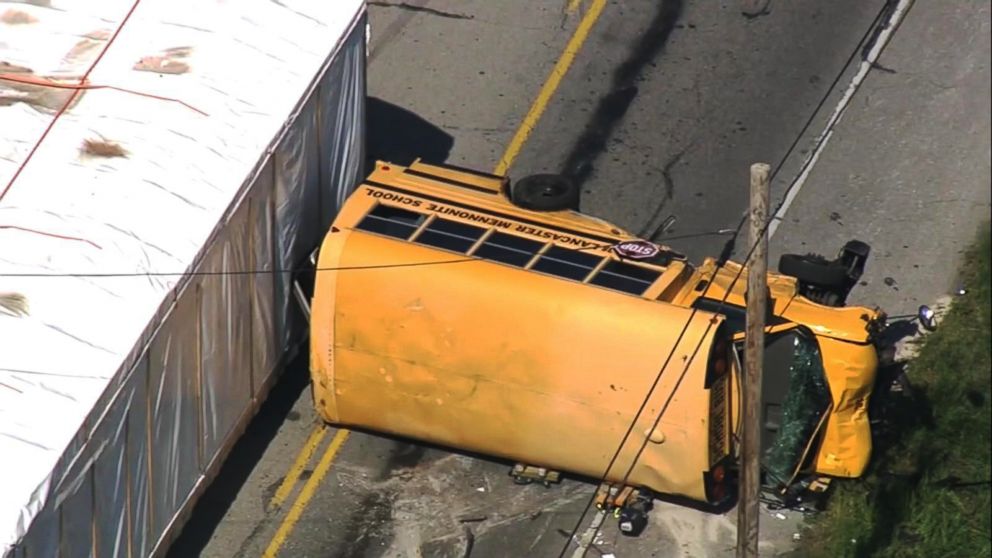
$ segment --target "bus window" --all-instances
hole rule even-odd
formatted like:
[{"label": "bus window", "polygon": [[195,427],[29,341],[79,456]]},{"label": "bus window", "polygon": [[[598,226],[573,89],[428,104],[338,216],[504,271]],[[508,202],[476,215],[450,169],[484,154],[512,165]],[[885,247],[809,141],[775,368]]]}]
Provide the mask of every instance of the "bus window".
[{"label": "bus window", "polygon": [[498,232],[493,232],[473,255],[485,259],[520,267],[524,267],[545,244],[533,240]]},{"label": "bus window", "polygon": [[541,256],[532,269],[541,272],[582,282],[596,266],[602,261],[602,257],[579,251],[554,246]]},{"label": "bus window", "polygon": [[436,218],[425,227],[424,231],[415,238],[413,242],[461,253],[467,252],[478,240],[485,233],[486,229],[440,218]]},{"label": "bus window", "polygon": [[426,217],[425,215],[395,207],[379,204],[367,214],[363,220],[356,226],[359,229],[406,240],[410,237]]},{"label": "bus window", "polygon": [[591,284],[625,292],[632,294],[639,295],[646,291],[657,279],[660,275],[660,271],[655,270],[620,262],[613,261],[608,264],[590,280]]}]

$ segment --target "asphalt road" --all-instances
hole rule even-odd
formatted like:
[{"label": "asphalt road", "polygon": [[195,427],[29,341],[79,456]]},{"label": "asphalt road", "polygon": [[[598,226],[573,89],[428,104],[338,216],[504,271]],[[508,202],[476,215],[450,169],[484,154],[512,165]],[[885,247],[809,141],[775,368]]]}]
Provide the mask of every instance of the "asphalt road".
[{"label": "asphalt road", "polygon": [[[512,177],[553,170],[570,174],[584,186],[583,209],[646,236],[670,213],[678,217],[670,244],[695,259],[720,252],[727,237],[698,235],[737,225],[745,210],[749,163],[762,160],[780,169],[773,184],[773,203],[783,199],[861,60],[859,45],[886,2],[861,0],[770,2],[764,15],[744,17],[741,1],[704,2],[563,0],[555,1],[371,2],[370,153],[401,164],[414,156],[492,171],[511,145],[520,147],[509,168]],[[508,464],[360,432],[344,435],[331,428],[319,434],[306,387],[305,360],[298,361],[278,387],[202,501],[170,554],[174,556],[251,557],[278,550],[278,556],[473,556],[557,556],[594,485],[571,477],[553,488],[515,486],[507,476]],[[850,236],[874,243],[875,255],[856,300],[910,311],[951,288],[957,251],[974,235],[974,223],[989,212],[989,3],[972,1],[950,8],[918,2],[852,102],[772,239],[772,253],[814,250],[832,253]],[[608,518],[589,556],[612,552],[617,556],[732,556],[734,515],[710,515],[662,503],[652,514],[652,525],[640,539],[621,538]],[[531,107],[584,18],[590,30],[572,64],[535,121]],[[789,547],[798,519],[762,516],[763,549],[773,554]],[[523,121],[535,124],[526,142],[514,142]],[[314,451],[299,467],[292,466],[304,447]]]}]

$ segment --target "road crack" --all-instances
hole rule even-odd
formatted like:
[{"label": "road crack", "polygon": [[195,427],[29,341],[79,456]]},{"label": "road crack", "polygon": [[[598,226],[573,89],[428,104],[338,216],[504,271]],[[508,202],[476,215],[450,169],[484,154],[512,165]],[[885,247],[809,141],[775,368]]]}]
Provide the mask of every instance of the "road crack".
[{"label": "road crack", "polygon": [[451,12],[401,2],[396,3],[383,1],[370,1],[366,4],[379,7],[394,8],[415,12],[418,12],[445,18],[468,20],[475,19],[474,15]]},{"label": "road crack", "polygon": [[675,187],[671,173],[673,169],[681,160],[684,156],[696,146],[696,142],[692,142],[675,154],[666,162],[662,169],[662,176],[664,188],[664,192],[662,198],[656,206],[654,211],[649,218],[638,234],[639,237],[653,240],[662,231],[654,230],[661,224],[657,222],[667,204],[667,203],[673,199]]}]

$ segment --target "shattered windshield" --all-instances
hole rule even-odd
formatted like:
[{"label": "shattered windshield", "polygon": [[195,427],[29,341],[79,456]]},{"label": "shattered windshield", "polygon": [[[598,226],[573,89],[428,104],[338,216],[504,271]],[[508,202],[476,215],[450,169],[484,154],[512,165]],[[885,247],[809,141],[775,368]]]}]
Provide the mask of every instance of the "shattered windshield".
[{"label": "shattered windshield", "polygon": [[830,394],[825,378],[822,360],[818,346],[814,340],[795,330],[770,341],[768,349],[768,363],[781,374],[773,374],[768,380],[787,379],[787,388],[775,405],[769,405],[777,416],[772,419],[765,417],[765,423],[774,422],[777,432],[770,444],[764,444],[763,463],[773,484],[785,484],[790,480],[803,455],[806,448],[830,402]]}]

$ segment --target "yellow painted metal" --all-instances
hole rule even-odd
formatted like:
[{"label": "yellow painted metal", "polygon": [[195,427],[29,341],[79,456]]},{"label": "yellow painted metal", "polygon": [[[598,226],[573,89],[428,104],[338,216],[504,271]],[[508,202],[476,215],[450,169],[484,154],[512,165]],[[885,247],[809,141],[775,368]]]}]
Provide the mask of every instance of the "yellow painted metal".
[{"label": "yellow painted metal", "polygon": [[851,343],[819,335],[818,339],[833,402],[832,412],[827,422],[815,465],[815,472],[840,477],[857,477],[863,474],[872,451],[870,425],[867,409],[873,387],[878,363],[876,350],[870,345]]},{"label": "yellow painted metal", "polygon": [[[621,481],[645,438],[651,438],[626,482],[703,501],[703,472],[709,469],[709,391],[702,388],[712,342],[723,317],[697,311],[677,348],[677,335],[692,313],[689,309],[353,229],[375,202],[427,211],[472,205],[474,213],[498,213],[514,223],[504,231],[525,227],[532,237],[571,246],[589,234],[622,236],[623,232],[604,222],[571,211],[540,215],[514,207],[502,197],[442,183],[382,164],[368,182],[348,200],[321,246],[311,321],[311,367],[316,407],[326,421],[396,434],[564,471],[600,478],[659,372],[662,379],[606,480]],[[611,238],[588,242],[590,253],[607,254]],[[675,390],[674,396],[658,427],[652,431],[653,420]],[[473,223],[472,217],[450,212],[445,218]],[[372,195],[392,191],[389,199]],[[675,354],[661,371],[672,348]]]},{"label": "yellow painted metal", "polygon": [[[814,461],[814,473],[841,477],[858,477],[864,472],[872,451],[870,424],[867,409],[876,378],[878,363],[877,351],[870,341],[867,327],[868,321],[880,318],[879,310],[859,306],[841,307],[823,306],[798,295],[796,279],[770,272],[769,283],[774,315],[784,319],[785,323],[767,328],[774,331],[802,325],[812,331],[819,345],[827,381],[832,399],[832,406]],[[742,266],[731,261],[717,270],[715,260],[708,259],[698,268],[696,276],[687,284],[694,285],[703,280],[713,280],[713,285],[706,294],[707,298],[721,300],[726,296],[728,304],[745,306],[746,270],[731,288],[731,283]],[[679,304],[691,305],[701,293],[693,288],[687,288],[675,298]]]},{"label": "yellow painted metal", "polygon": [[[328,421],[392,433],[541,466],[600,477],[675,341],[677,330],[690,316],[689,310],[483,261],[457,263],[321,273],[316,291],[313,318],[315,396],[320,414]],[[707,437],[708,392],[702,389],[708,352],[716,327],[710,327],[711,314],[697,313],[608,480],[619,482],[685,366],[690,365],[680,388],[653,437],[665,441],[649,444],[627,482],[703,500],[702,473],[709,468]],[[342,230],[328,235],[321,253],[319,267],[361,267],[433,261],[451,257],[436,251],[365,233]],[[700,357],[688,362],[701,339]]]},{"label": "yellow painted metal", "polygon": [[[741,266],[731,262],[719,268],[711,258],[696,268],[676,259],[665,267],[643,264],[660,272],[658,280],[639,297],[355,229],[356,225],[375,204],[391,205],[607,257],[613,243],[634,237],[608,222],[572,211],[531,212],[509,203],[503,177],[419,163],[407,168],[382,162],[343,207],[321,246],[312,312],[311,369],[315,407],[326,421],[391,433],[558,470],[600,477],[691,314],[701,281],[712,281],[707,297],[743,307],[747,272],[730,287]],[[704,501],[703,473],[716,461],[709,453],[710,398],[703,384],[714,336],[724,317],[697,311],[607,480],[620,482],[642,442],[649,440],[627,483]],[[814,458],[816,473],[855,477],[862,473],[871,450],[866,408],[878,363],[865,326],[878,313],[867,308],[827,308],[799,296],[794,278],[770,273],[769,286],[774,313],[788,322],[810,328],[820,344],[833,404]],[[736,381],[731,386],[727,430],[737,423]],[[650,426],[669,396],[672,401],[657,430]]]},{"label": "yellow painted metal", "polygon": [[503,194],[506,181],[501,177],[482,173],[466,172],[455,167],[427,164],[418,159],[405,168],[406,173],[417,173],[418,177],[440,182],[451,181],[467,185],[475,189],[493,194]]}]

